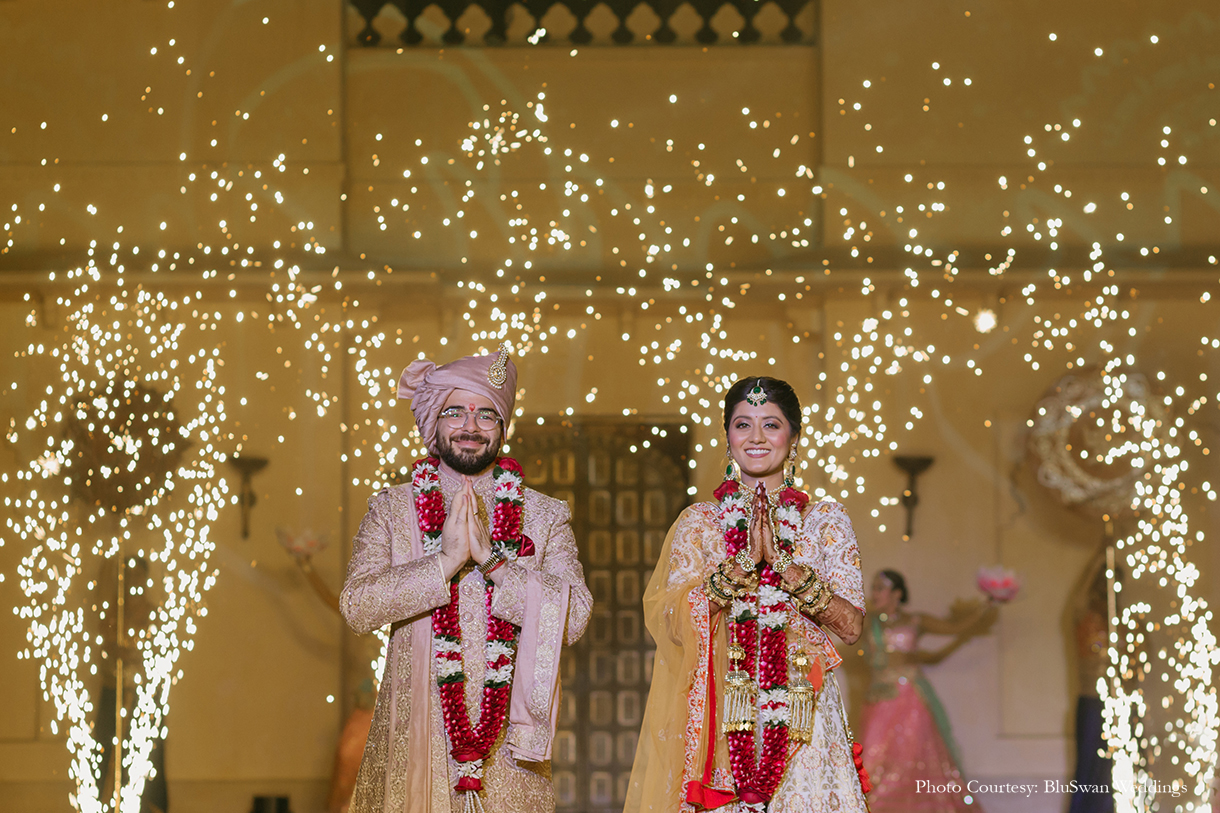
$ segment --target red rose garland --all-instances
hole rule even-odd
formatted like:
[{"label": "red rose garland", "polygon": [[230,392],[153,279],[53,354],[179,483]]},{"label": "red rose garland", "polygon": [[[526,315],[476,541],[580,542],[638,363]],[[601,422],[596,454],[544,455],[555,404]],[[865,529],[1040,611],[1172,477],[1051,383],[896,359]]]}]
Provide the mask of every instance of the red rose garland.
[{"label": "red rose garland", "polygon": [[[486,668],[478,725],[471,725],[465,699],[466,676],[462,669],[462,633],[458,609],[458,582],[456,578],[450,582],[450,602],[432,612],[433,650],[445,728],[453,758],[460,764],[456,790],[477,792],[482,789],[483,762],[503,729],[509,704],[518,627],[491,615],[494,586],[488,581],[485,594],[487,617]],[[490,535],[493,546],[513,560],[523,552],[522,518],[523,492],[521,467],[514,459],[498,458],[493,474],[494,506]],[[434,457],[416,461],[411,472],[416,510],[426,555],[438,552],[446,514],[440,486],[438,461]]]},{"label": "red rose garland", "polygon": [[[729,622],[730,636],[745,650],[744,667],[760,690],[759,724],[763,738],[762,749],[756,762],[755,730],[730,731],[726,734],[729,744],[731,767],[738,795],[747,806],[762,811],[777,789],[786,768],[788,753],[788,662],[785,631],[788,617],[788,595],[780,589],[781,577],[764,560],[757,593],[746,593],[732,603]],[[737,480],[726,480],[713,494],[721,504],[721,519],[729,561],[748,544],[749,504],[743,486]],[[780,495],[776,527],[776,542],[781,551],[792,555],[801,509],[810,500],[806,493],[787,487]]]}]

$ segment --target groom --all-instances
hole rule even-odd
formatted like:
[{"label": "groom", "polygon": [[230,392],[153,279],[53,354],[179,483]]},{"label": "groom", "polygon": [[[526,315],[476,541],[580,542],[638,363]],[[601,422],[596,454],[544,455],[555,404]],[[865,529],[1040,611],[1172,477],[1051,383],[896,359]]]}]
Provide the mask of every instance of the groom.
[{"label": "groom", "polygon": [[524,487],[516,460],[498,457],[515,404],[517,372],[506,347],[495,354],[465,357],[439,367],[428,361],[414,361],[401,376],[397,397],[410,400],[416,423],[431,456],[413,465],[411,482],[386,489],[372,498],[356,537],[339,607],[351,627],[359,634],[389,625],[390,642],[375,711],[350,813],[457,813],[482,810],[553,811],[555,804],[549,764],[559,698],[558,672],[561,646],[577,641],[589,620],[592,598],[583,580],[567,504]]}]

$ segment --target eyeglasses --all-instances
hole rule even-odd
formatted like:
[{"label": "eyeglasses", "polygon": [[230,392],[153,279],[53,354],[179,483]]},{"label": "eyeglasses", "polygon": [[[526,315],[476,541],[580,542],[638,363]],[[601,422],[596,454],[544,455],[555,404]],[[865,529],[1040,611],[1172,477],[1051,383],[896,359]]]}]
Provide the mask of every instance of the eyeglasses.
[{"label": "eyeglasses", "polygon": [[458,428],[465,425],[469,416],[473,414],[477,428],[484,430],[491,430],[500,424],[500,417],[494,409],[483,408],[473,412],[461,407],[453,406],[442,410],[439,417],[451,428]]}]

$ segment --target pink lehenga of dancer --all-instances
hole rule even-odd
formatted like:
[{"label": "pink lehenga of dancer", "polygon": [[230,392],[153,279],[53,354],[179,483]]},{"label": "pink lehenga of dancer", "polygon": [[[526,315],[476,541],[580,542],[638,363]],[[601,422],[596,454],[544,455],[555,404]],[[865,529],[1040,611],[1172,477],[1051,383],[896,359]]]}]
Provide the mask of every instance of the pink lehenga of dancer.
[{"label": "pink lehenga of dancer", "polygon": [[[862,714],[863,760],[874,785],[869,797],[870,813],[955,813],[982,810],[976,801],[967,802],[968,792],[959,767],[960,762],[944,708],[918,664],[937,662],[995,618],[994,608],[982,605],[948,620],[919,615],[907,615],[898,608],[898,586],[905,598],[905,584],[900,575],[886,570],[873,582],[873,602],[886,608],[870,616],[862,641],[872,676]],[[959,636],[953,643],[939,652],[921,652],[916,645],[923,631]],[[878,588],[894,590],[894,601],[890,601]]]}]

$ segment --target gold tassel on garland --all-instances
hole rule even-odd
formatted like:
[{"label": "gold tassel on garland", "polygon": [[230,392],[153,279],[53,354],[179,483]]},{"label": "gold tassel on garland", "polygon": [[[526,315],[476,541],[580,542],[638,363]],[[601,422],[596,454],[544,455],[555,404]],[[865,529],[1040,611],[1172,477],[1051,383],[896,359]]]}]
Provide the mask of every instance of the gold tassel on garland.
[{"label": "gold tassel on garland", "polygon": [[810,665],[809,657],[805,651],[799,649],[792,657],[791,662],[797,676],[789,682],[788,691],[789,712],[788,731],[790,742],[811,743],[817,690],[806,676]]},{"label": "gold tassel on garland", "polygon": [[729,643],[728,652],[729,659],[735,666],[725,677],[724,712],[722,728],[723,733],[754,730],[757,710],[757,687],[746,671],[742,668],[746,653],[743,647],[737,642]]}]

